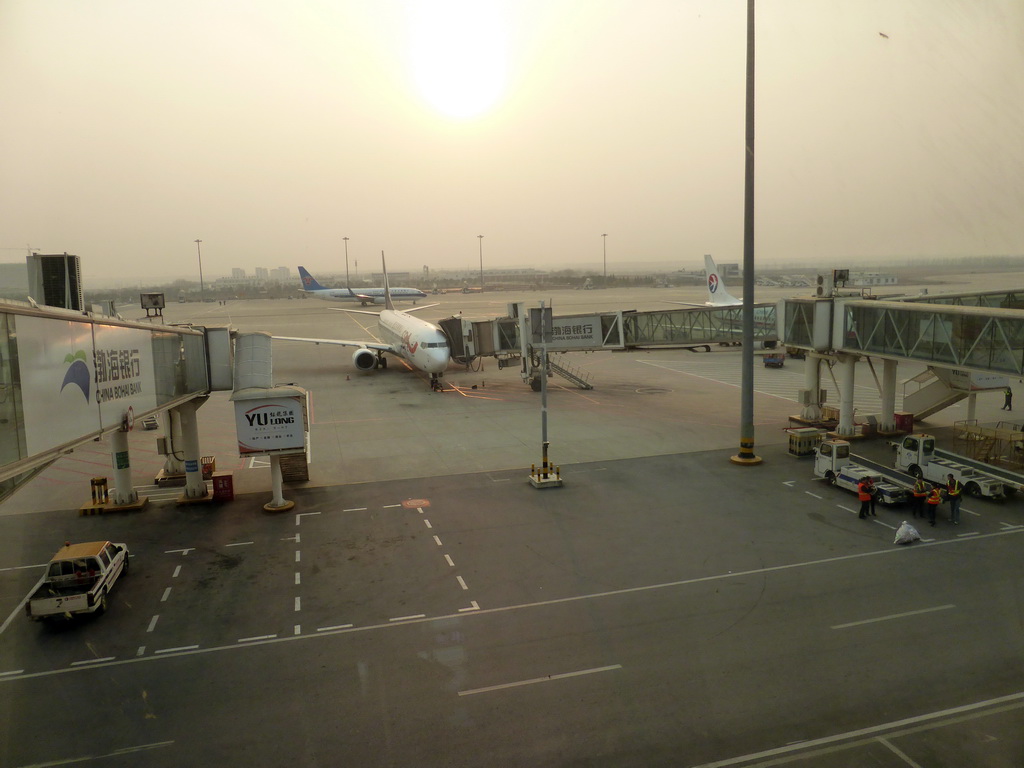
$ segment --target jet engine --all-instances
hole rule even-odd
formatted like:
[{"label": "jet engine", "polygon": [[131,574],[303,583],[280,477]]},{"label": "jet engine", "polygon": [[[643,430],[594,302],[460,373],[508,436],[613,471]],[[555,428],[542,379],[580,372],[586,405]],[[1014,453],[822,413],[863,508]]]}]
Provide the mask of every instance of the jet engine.
[{"label": "jet engine", "polygon": [[364,347],[357,350],[353,353],[352,360],[354,366],[361,371],[368,371],[374,369],[377,364],[377,354],[371,350]]}]

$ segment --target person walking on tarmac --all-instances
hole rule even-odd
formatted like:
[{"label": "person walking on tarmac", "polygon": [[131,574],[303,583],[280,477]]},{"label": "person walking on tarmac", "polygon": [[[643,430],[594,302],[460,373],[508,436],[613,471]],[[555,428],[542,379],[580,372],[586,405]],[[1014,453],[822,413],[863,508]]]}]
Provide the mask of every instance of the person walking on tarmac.
[{"label": "person walking on tarmac", "polygon": [[865,477],[860,480],[857,486],[858,498],[861,503],[859,514],[859,519],[866,519],[869,515],[869,511],[870,503],[872,498],[869,485],[869,478]]},{"label": "person walking on tarmac", "polygon": [[941,487],[938,483],[934,483],[932,489],[929,494],[927,500],[930,525],[935,527],[938,506],[942,501],[942,494]]},{"label": "person walking on tarmac", "polygon": [[960,506],[962,499],[963,485],[959,480],[955,479],[952,474],[948,474],[946,490],[948,499],[950,503],[950,521],[955,525],[959,525],[960,519]]},{"label": "person walking on tarmac", "polygon": [[925,519],[925,503],[929,493],[927,484],[923,478],[917,478],[912,490],[912,510],[914,519],[918,517]]},{"label": "person walking on tarmac", "polygon": [[1012,411],[1012,390],[1008,384],[1004,391],[1004,406],[1000,409],[1005,410]]}]

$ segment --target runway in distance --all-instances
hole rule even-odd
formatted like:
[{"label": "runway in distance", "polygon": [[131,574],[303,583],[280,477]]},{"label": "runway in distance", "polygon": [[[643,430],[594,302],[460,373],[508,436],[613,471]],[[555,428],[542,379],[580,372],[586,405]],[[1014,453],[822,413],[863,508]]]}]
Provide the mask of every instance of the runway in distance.
[{"label": "runway in distance", "polygon": [[[429,374],[432,388],[438,389],[440,376],[448,366],[450,353],[447,337],[439,327],[409,313],[433,307],[437,304],[428,304],[405,311],[395,309],[390,291],[383,251],[382,262],[384,278],[383,298],[386,308],[379,312],[352,309],[330,308],[339,311],[377,316],[382,342],[367,341],[273,336],[274,340],[343,346],[356,348],[352,356],[353,365],[360,371],[365,372],[388,366],[384,353],[392,354],[406,361],[415,368]],[[300,272],[309,275],[301,266]]]},{"label": "runway in distance", "polygon": [[686,306],[699,307],[718,307],[741,306],[742,300],[736,298],[729,293],[719,273],[712,256],[708,254],[704,256],[707,279],[708,300],[702,304],[672,301],[670,303]]},{"label": "runway in distance", "polygon": [[[333,301],[358,302],[364,306],[371,304],[385,304],[385,288],[364,288],[354,291],[351,287],[339,288],[325,288],[302,266],[298,267],[303,292],[316,298]],[[416,301],[427,296],[426,292],[413,288],[398,287],[390,289],[391,301]]]}]

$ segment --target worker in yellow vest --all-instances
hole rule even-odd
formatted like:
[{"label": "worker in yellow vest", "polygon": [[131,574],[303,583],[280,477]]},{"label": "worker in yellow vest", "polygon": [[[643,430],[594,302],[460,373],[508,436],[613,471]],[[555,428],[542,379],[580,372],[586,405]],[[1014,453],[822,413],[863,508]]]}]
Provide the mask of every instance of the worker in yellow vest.
[{"label": "worker in yellow vest", "polygon": [[942,492],[941,487],[938,483],[934,483],[933,487],[928,496],[927,501],[929,513],[930,526],[935,526],[938,506],[942,503]]},{"label": "worker in yellow vest", "polygon": [[950,521],[955,525],[959,525],[960,519],[960,504],[962,499],[963,485],[953,474],[948,474],[946,490],[947,496],[950,503]]},{"label": "worker in yellow vest", "polygon": [[912,490],[912,510],[914,519],[919,516],[923,519],[925,516],[925,503],[929,493],[928,486],[926,482],[922,477],[917,478]]}]

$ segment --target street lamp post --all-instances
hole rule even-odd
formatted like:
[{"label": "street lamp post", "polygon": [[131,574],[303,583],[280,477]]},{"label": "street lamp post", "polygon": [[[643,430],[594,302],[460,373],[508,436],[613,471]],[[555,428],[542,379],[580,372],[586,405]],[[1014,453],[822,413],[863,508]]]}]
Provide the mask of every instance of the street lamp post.
[{"label": "street lamp post", "polygon": [[201,251],[200,245],[203,240],[197,239],[193,242],[195,242],[197,246],[197,250],[199,266],[200,280],[200,299],[202,303],[204,300],[204,290],[202,270]]},{"label": "street lamp post", "polygon": [[482,240],[484,236],[482,234],[477,236],[479,244],[480,272],[480,289],[482,293],[484,289],[483,263],[482,262]]},{"label": "street lamp post", "polygon": [[347,245],[349,238],[346,236],[342,238],[344,242],[345,250],[346,272],[346,288],[350,288],[349,267],[348,250]]},{"label": "street lamp post", "polygon": [[607,260],[606,243],[606,239],[608,235],[606,233],[601,235],[603,240],[603,287],[607,289]]}]

